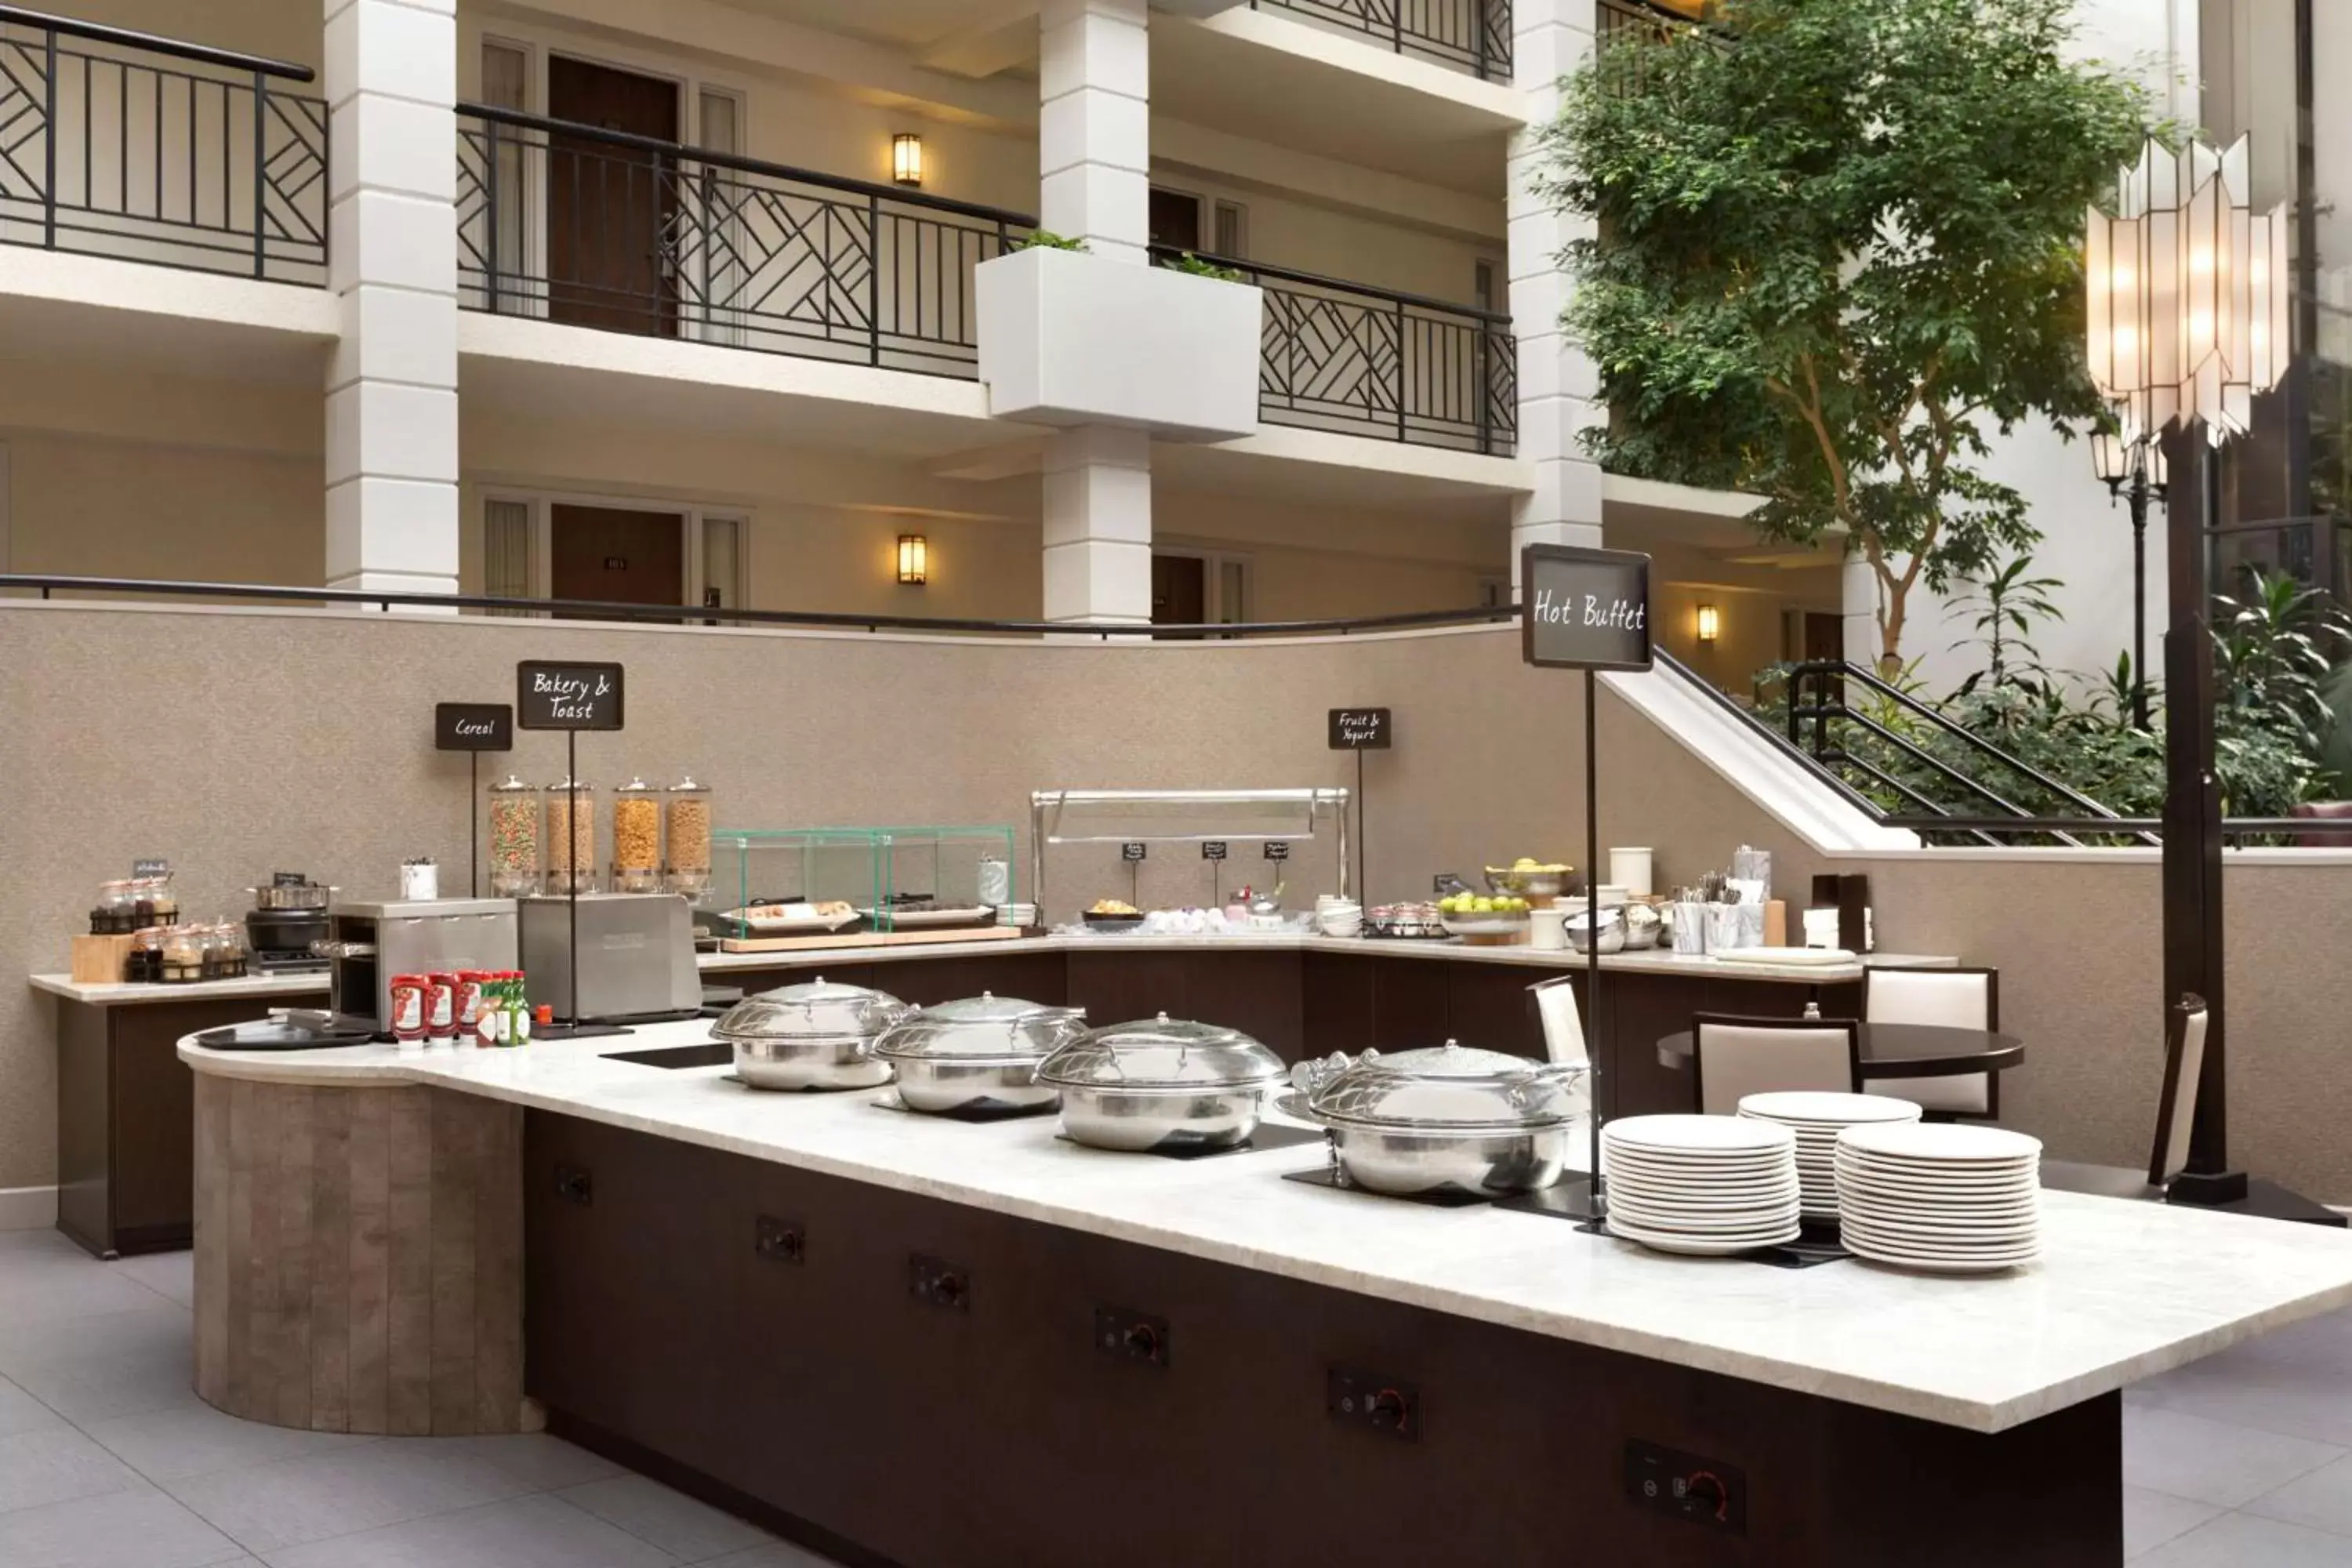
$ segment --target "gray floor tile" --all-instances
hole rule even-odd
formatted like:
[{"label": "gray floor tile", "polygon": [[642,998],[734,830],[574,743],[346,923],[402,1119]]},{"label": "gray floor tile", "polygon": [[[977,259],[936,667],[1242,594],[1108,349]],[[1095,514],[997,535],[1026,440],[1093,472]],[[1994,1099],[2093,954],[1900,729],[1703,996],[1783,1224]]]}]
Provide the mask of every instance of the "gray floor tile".
[{"label": "gray floor tile", "polygon": [[190,1249],[126,1258],[107,1266],[112,1271],[128,1277],[142,1286],[184,1306],[194,1306],[194,1254]]},{"label": "gray floor tile", "polygon": [[507,1500],[267,1553],[269,1568],[668,1568],[679,1560],[646,1542],[551,1496],[540,1495]]},{"label": "gray floor tile", "polygon": [[433,1438],[380,1440],[336,1451],[167,1482],[166,1490],[251,1551],[265,1555],[290,1546],[469,1508],[523,1493],[530,1489],[500,1472],[456,1452],[436,1451]]},{"label": "gray floor tile", "polygon": [[159,1296],[132,1278],[114,1273],[103,1265],[89,1267],[63,1258],[30,1268],[12,1268],[0,1274],[0,1334],[9,1334],[25,1325],[73,1320],[157,1306]]},{"label": "gray floor tile", "polygon": [[2126,1485],[2124,1504],[2125,1550],[2129,1561],[2208,1521],[2222,1511],[2219,1507]]},{"label": "gray floor tile", "polygon": [[2167,1409],[2127,1407],[2123,1414],[2124,1479],[2129,1485],[2232,1509],[2342,1456],[2342,1448],[2298,1437],[2232,1426]]},{"label": "gray floor tile", "polygon": [[36,1262],[44,1258],[75,1258],[92,1262],[90,1256],[53,1226],[34,1229],[0,1231],[0,1277],[12,1268]]},{"label": "gray floor tile", "polygon": [[2352,1456],[2309,1472],[2243,1505],[2245,1512],[2352,1537]]},{"label": "gray floor tile", "polygon": [[2315,1352],[2294,1359],[2258,1345],[2242,1347],[2153,1379],[2144,1385],[2144,1403],[2229,1424],[2288,1434],[2352,1448],[2352,1368]]},{"label": "gray floor tile", "polygon": [[9,1380],[0,1377],[0,1436],[13,1436],[17,1433],[64,1425],[64,1418]]},{"label": "gray floor tile", "polygon": [[834,1561],[787,1542],[776,1541],[766,1544],[709,1560],[702,1568],[839,1568]]},{"label": "gray floor tile", "polygon": [[249,1560],[236,1543],[160,1491],[146,1490],[79,1499],[0,1514],[0,1562],[11,1568],[197,1568]]},{"label": "gray floor tile", "polygon": [[97,1441],[151,1480],[163,1482],[268,1463],[380,1441],[376,1436],[305,1431],[236,1418],[199,1403],[87,1423],[86,1430]]},{"label": "gray floor tile", "polygon": [[2224,1513],[2136,1560],[2138,1568],[2352,1568],[2352,1539],[2240,1513]]},{"label": "gray floor tile", "polygon": [[644,1477],[630,1474],[566,1489],[557,1495],[691,1563],[769,1542],[773,1539],[759,1529]]},{"label": "gray floor tile", "polygon": [[631,1473],[623,1468],[572,1444],[540,1432],[434,1439],[436,1445],[464,1453],[505,1473],[530,1490],[551,1490]]},{"label": "gray floor tile", "polygon": [[65,1500],[143,1488],[146,1483],[128,1467],[81,1432],[61,1424],[0,1438],[0,1513]]},{"label": "gray floor tile", "polygon": [[131,1310],[14,1327],[0,1335],[0,1373],[66,1417],[79,1423],[196,1402],[192,1386],[194,1350],[191,1314],[150,1295],[148,1306]]}]

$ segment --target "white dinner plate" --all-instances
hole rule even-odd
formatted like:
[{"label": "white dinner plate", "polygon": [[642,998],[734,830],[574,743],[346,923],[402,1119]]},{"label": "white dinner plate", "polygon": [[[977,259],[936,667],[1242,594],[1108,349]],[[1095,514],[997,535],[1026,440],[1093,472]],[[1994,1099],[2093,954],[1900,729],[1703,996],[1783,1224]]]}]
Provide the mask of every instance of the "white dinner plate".
[{"label": "white dinner plate", "polygon": [[2006,1163],[2038,1158],[2043,1149],[2040,1140],[2006,1129],[1969,1124],[1916,1121],[1864,1125],[1850,1128],[1840,1136],[1843,1143],[1866,1154],[1940,1163]]},{"label": "white dinner plate", "polygon": [[1605,1190],[1612,1194],[1623,1194],[1632,1200],[1660,1206],[1683,1208],[1699,1212],[1752,1211],[1764,1210],[1801,1200],[1802,1189],[1795,1184],[1751,1194],[1721,1194],[1706,1190],[1685,1191],[1664,1190],[1619,1180],[1607,1181]]},{"label": "white dinner plate", "polygon": [[1763,1152],[1788,1148],[1793,1136],[1780,1125],[1735,1117],[1686,1114],[1662,1114],[1631,1117],[1609,1122],[1603,1129],[1603,1142],[1664,1152]]},{"label": "white dinner plate", "polygon": [[1818,1125],[1836,1127],[1888,1122],[1918,1121],[1924,1112],[1918,1104],[1893,1097],[1830,1091],[1767,1091],[1744,1096],[1738,1106],[1741,1115],[1776,1121],[1790,1126]]},{"label": "white dinner plate", "polygon": [[1929,1243],[1947,1238],[1955,1246],[1984,1246],[2006,1237],[2040,1233],[2040,1216],[2030,1215],[1982,1221],[1954,1222],[1928,1221],[1861,1212],[1842,1205],[1841,1214],[1863,1227],[1895,1239],[1916,1238]]},{"label": "white dinner plate", "polygon": [[1968,1258],[2004,1256],[2039,1252],[2042,1239],[2037,1230],[1979,1245],[1936,1240],[1888,1233],[1845,1220],[1841,1226],[1841,1234],[1881,1250],[1935,1257]]},{"label": "white dinner plate", "polygon": [[1612,1215],[1607,1222],[1612,1234],[1654,1250],[1694,1256],[1730,1256],[1795,1240],[1801,1235],[1801,1228],[1791,1223],[1785,1230],[1766,1232],[1746,1238],[1713,1238],[1641,1230],[1622,1226]]},{"label": "white dinner plate", "polygon": [[2006,1259],[1983,1258],[1967,1259],[1940,1258],[1878,1252],[1857,1246],[1849,1246],[1848,1249],[1860,1258],[1886,1267],[1925,1273],[1949,1275],[1969,1275],[2004,1272],[2038,1261],[2039,1253]]},{"label": "white dinner plate", "polygon": [[1794,1167],[1793,1151],[1782,1151],[1759,1157],[1743,1155],[1737,1158],[1703,1158],[1662,1156],[1638,1151],[1604,1147],[1602,1152],[1603,1170],[1619,1167],[1648,1169],[1665,1174],[1729,1179],[1747,1174],[1769,1174],[1785,1172]]},{"label": "white dinner plate", "polygon": [[1800,1211],[1792,1205],[1784,1211],[1760,1215],[1744,1216],[1733,1221],[1700,1223],[1672,1215],[1662,1215],[1627,1205],[1621,1210],[1612,1207],[1612,1216],[1622,1219],[1627,1227],[1651,1233],[1682,1235],[1707,1238],[1778,1235],[1799,1223]]},{"label": "white dinner plate", "polygon": [[1843,1201],[1858,1207],[1883,1212],[1905,1213],[1929,1217],[1960,1216],[2040,1212],[2039,1195],[2031,1193],[1961,1200],[1946,1195],[1925,1196],[1905,1193],[1890,1193],[1852,1182],[1841,1182],[1833,1187]]},{"label": "white dinner plate", "polygon": [[1941,1190],[2038,1185],[2039,1168],[2032,1166],[1962,1171],[1897,1165],[1878,1161],[1858,1160],[1840,1152],[1832,1163],[1837,1171],[1898,1184]]}]

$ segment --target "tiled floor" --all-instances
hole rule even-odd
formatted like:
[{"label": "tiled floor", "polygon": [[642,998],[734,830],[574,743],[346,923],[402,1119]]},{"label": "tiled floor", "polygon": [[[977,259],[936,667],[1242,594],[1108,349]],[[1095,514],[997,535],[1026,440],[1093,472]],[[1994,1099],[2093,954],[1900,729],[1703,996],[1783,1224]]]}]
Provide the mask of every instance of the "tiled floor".
[{"label": "tiled floor", "polygon": [[203,1568],[213,1563],[315,1568],[651,1568],[694,1563],[733,1568],[831,1568],[826,1561],[553,1437],[383,1438],[299,1432],[229,1418],[199,1403],[191,1391],[191,1256],[184,1252],[100,1264],[54,1231],[0,1232],[0,1568]]},{"label": "tiled floor", "polygon": [[[824,1560],[553,1437],[378,1438],[296,1432],[222,1416],[190,1393],[190,1257],[185,1252],[100,1265],[53,1231],[0,1233],[0,1568],[202,1568],[212,1563],[314,1568],[648,1568],[694,1563],[730,1568],[829,1568]],[[2145,1568],[2352,1568],[2352,1311],[2292,1328],[2129,1391],[2124,1405],[2126,1553]]]}]

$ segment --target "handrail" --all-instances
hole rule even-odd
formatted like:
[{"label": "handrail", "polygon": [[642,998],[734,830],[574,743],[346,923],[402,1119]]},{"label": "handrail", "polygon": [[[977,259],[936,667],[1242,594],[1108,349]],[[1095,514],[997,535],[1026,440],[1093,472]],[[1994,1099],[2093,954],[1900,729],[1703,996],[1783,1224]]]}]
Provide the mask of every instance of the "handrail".
[{"label": "handrail", "polygon": [[1013,211],[939,196],[906,187],[866,181],[698,147],[688,144],[475,102],[459,102],[456,114],[517,128],[596,141],[704,164],[845,192],[865,197],[974,217],[1009,227],[1035,228],[1037,218]]},{"label": "handrail", "polygon": [[1684,677],[1688,685],[1719,708],[1735,717],[1852,805],[1876,820],[1884,818],[1883,809],[1821,763],[1818,759],[1787,739],[1667,651],[1653,645],[1654,661]]},{"label": "handrail", "polygon": [[55,33],[227,68],[305,83],[315,81],[317,73],[306,66],[160,37],[155,35],[0,4],[0,24],[19,25]]},{"label": "handrail", "polygon": [[1170,261],[1188,256],[1202,262],[1255,276],[1372,298],[1508,328],[1513,324],[1512,315],[1403,291],[1391,289],[1201,250],[1154,243],[1148,249],[1156,260]]},{"label": "handrail", "polygon": [[[1843,659],[1805,661],[1791,667],[1791,679],[1800,682],[1808,674],[1832,675],[1859,681],[1867,689],[1891,700],[2083,811],[2088,816],[2112,818],[2116,815],[2100,803],[2052,778],[1953,721],[1948,717],[1890,684],[1873,672]],[[1804,717],[1855,717],[1841,700],[1838,707],[1806,710]],[[1791,685],[1791,716],[1796,718],[1798,686]]]},{"label": "handrail", "polygon": [[54,592],[110,593],[363,606],[501,610],[596,619],[705,625],[720,623],[846,629],[1072,636],[1210,640],[1276,636],[1298,637],[1501,623],[1517,618],[1516,605],[1413,612],[1347,619],[1245,623],[1151,624],[1000,620],[737,608],[512,597],[19,574],[0,575],[0,590],[38,590],[45,600]]}]

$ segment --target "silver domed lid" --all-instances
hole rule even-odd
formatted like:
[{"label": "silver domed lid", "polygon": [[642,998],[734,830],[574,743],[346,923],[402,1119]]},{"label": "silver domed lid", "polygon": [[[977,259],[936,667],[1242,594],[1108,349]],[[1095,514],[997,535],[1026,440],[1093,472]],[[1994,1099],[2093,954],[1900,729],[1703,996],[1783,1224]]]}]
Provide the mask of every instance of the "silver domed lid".
[{"label": "silver domed lid", "polygon": [[913,1009],[893,995],[866,987],[826,981],[820,975],[814,981],[797,983],[750,996],[731,1006],[712,1027],[714,1036],[722,1040],[829,1037],[850,1036],[874,1037],[906,1016]]},{"label": "silver domed lid", "polygon": [[889,1028],[876,1043],[875,1054],[885,1058],[951,1060],[968,1066],[1011,1065],[1039,1060],[1082,1032],[1083,1009],[1046,1005],[984,992],[980,996],[956,1000],[920,1009]]},{"label": "silver domed lid", "polygon": [[1548,1063],[1509,1054],[1465,1047],[1450,1039],[1444,1047],[1387,1053],[1369,1048],[1352,1061],[1339,1054],[1319,1063],[1304,1063],[1292,1076],[1307,1093],[1308,1107],[1318,1118],[1369,1128],[1470,1131],[1556,1127],[1573,1120],[1582,1109],[1572,1087],[1586,1070],[1579,1065]]},{"label": "silver domed lid", "polygon": [[1039,1066],[1038,1081],[1062,1087],[1150,1092],[1178,1092],[1268,1086],[1283,1080],[1286,1069],[1275,1052],[1247,1035],[1227,1027],[1192,1021],[1171,1020],[1163,1012],[1153,1019],[1124,1023],[1092,1031],[1053,1053]]}]

